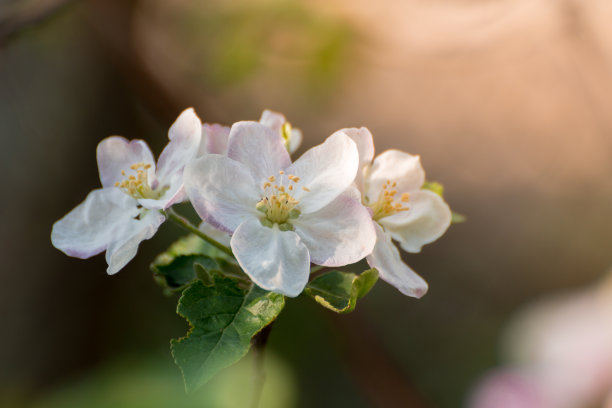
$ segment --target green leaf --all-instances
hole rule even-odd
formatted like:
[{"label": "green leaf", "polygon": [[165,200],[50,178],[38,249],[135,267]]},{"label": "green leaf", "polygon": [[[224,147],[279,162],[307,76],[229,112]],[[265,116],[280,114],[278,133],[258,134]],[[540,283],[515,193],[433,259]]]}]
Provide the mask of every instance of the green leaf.
[{"label": "green leaf", "polygon": [[361,298],[367,294],[377,281],[379,272],[375,269],[370,269],[363,272],[359,275],[352,273],[337,271],[332,271],[321,275],[312,280],[305,289],[305,292],[320,304],[329,309],[338,313],[351,313],[355,308],[357,299]]},{"label": "green leaf", "polygon": [[209,285],[213,283],[211,273],[221,273],[240,278],[246,277],[234,260],[221,251],[205,242],[194,234],[190,234],[176,241],[164,252],[158,255],[150,266],[154,276],[154,280],[161,286],[168,289],[170,294],[183,288],[197,278]]},{"label": "green leaf", "polygon": [[443,197],[444,188],[442,184],[434,181],[427,181],[423,184],[422,189],[423,189],[431,191],[437,194],[441,197]]},{"label": "green leaf", "polygon": [[171,340],[172,354],[176,363],[181,369],[187,392],[193,391],[203,385],[221,370],[239,361],[249,351],[251,338],[275,319],[284,306],[284,299],[282,295],[266,291],[253,284],[248,290],[241,289],[236,281],[216,275],[214,279],[214,285],[208,288],[200,281],[196,281],[185,290],[179,301],[177,313],[185,318],[190,324],[191,328],[185,338]]},{"label": "green leaf", "polygon": [[210,273],[215,271],[220,272],[221,268],[219,264],[216,260],[204,255],[179,255],[168,264],[152,264],[151,266],[156,276],[164,278],[161,282],[166,287],[173,289],[181,288],[202,275],[203,280],[208,282]]}]

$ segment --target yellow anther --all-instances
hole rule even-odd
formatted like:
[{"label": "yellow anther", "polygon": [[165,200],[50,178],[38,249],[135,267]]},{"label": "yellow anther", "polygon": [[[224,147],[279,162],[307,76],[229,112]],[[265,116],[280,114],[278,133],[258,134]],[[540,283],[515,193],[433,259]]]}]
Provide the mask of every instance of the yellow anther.
[{"label": "yellow anther", "polygon": [[312,191],[310,189],[306,187],[302,187],[303,190],[307,192],[308,192]]},{"label": "yellow anther", "polygon": [[293,190],[293,185],[289,185],[288,188],[290,191]]},{"label": "yellow anther", "polygon": [[399,201],[395,201],[395,197],[398,193],[397,189],[389,189],[389,185],[393,188],[397,186],[397,182],[391,182],[391,180],[387,180],[383,185],[379,195],[377,201],[371,203],[367,203],[373,212],[373,219],[377,221],[382,218],[395,214],[402,211],[407,211],[410,209],[402,204],[408,202],[410,197],[408,193],[401,194]]},{"label": "yellow anther", "polygon": [[125,170],[121,170],[121,174],[127,178],[120,182],[116,182],[115,186],[122,189],[129,195],[137,199],[143,198],[152,199],[158,199],[165,193],[169,186],[160,186],[153,190],[149,184],[147,169],[151,168],[152,164],[146,164],[141,162],[132,164],[129,168],[135,171],[136,175],[127,175]]},{"label": "yellow anther", "polygon": [[284,175],[285,173],[285,172],[281,170],[280,172],[279,170],[279,174],[281,175]]},{"label": "yellow anther", "polygon": [[264,182],[263,188],[265,189],[271,187],[271,183],[270,182],[266,182],[265,184]]},{"label": "yellow anther", "polygon": [[277,179],[273,176],[271,176],[267,179],[271,182],[273,182]]}]

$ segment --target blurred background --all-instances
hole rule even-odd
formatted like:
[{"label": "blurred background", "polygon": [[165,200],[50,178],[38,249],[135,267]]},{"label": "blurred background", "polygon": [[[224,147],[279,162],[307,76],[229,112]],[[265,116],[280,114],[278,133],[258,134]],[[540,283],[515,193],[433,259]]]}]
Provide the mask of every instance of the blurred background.
[{"label": "blurred background", "polygon": [[[96,143],[110,134],[146,139],[157,155],[166,143],[168,127],[185,107],[193,106],[204,122],[229,124],[243,119],[257,120],[264,108],[280,111],[304,134],[303,152],[340,128],[366,126],[373,132],[378,153],[392,147],[420,155],[429,179],[442,182],[449,205],[469,219],[406,261],[429,282],[430,291],[422,300],[409,299],[382,281],[358,305],[354,315],[337,316],[307,298],[291,299],[275,325],[266,355],[268,377],[261,407],[456,407],[466,404],[477,383],[490,369],[506,362],[502,347],[505,329],[517,312],[537,300],[591,285],[602,279],[612,264],[612,5],[608,0],[232,0],[144,0],[0,0],[0,162],[1,170],[0,407],[238,407],[246,404],[238,391],[250,386],[251,367],[247,359],[192,396],[184,397],[179,370],[172,364],[168,340],[183,335],[188,325],[175,313],[177,298],[164,296],[153,280],[147,264],[183,232],[166,223],[154,240],[144,242],[136,258],[118,275],[107,277],[103,255],[89,260],[70,259],[50,245],[50,226],[99,186],[95,157]],[[599,406],[602,396],[593,396],[589,406]]]}]

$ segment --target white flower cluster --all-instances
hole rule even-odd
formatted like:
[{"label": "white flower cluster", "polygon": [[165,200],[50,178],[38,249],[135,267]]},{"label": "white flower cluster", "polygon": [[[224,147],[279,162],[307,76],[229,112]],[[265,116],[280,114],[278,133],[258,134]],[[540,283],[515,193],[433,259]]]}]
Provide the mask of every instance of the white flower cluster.
[{"label": "white flower cluster", "polygon": [[427,283],[403,262],[393,239],[407,252],[419,252],[422,246],[439,238],[451,223],[451,210],[439,195],[424,189],[425,176],[419,157],[395,150],[387,150],[375,158],[372,134],[365,128],[341,129],[292,163],[290,156],[301,144],[302,132],[292,128],[281,114],[265,110],[259,122],[237,122],[230,128],[215,124],[203,124],[192,109],[186,109],[169,130],[169,142],[156,163],[145,141],[112,136],[100,142],[96,151],[102,188],[93,190],[82,203],[54,224],[51,236],[53,245],[70,256],[87,258],[105,251],[109,274],[115,274],[134,257],[141,241],[151,238],[166,218],[165,211],[173,204],[189,200],[203,221],[200,230],[229,246],[242,269],[259,287],[293,297],[300,295],[308,281],[311,263],[328,267],[340,267],[366,258],[370,266],[378,270],[380,277],[408,296],[421,297],[427,290]]}]

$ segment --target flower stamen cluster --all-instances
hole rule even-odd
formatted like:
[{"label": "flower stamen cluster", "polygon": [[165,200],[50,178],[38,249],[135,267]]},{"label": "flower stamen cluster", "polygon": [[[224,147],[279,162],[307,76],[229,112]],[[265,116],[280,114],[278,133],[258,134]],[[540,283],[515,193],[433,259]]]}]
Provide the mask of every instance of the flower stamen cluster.
[{"label": "flower stamen cluster", "polygon": [[128,178],[120,182],[116,182],[114,185],[122,190],[129,195],[137,199],[143,198],[146,199],[159,199],[169,187],[165,186],[160,188],[152,188],[148,178],[148,170],[152,167],[151,164],[141,162],[130,165],[130,169],[136,171],[136,175],[127,176],[125,170],[121,170],[121,175]]},{"label": "flower stamen cluster", "polygon": [[[270,176],[263,186],[266,194],[256,205],[256,209],[265,214],[265,218],[261,219],[262,224],[271,228],[274,224],[278,224],[281,230],[293,230],[292,226],[289,222],[290,219],[295,219],[300,215],[300,211],[295,207],[299,204],[299,200],[295,199],[292,194],[295,185],[299,184],[300,178],[290,174],[286,176],[290,182],[286,187],[282,182],[285,171],[279,171],[280,180],[279,184],[274,184],[277,180],[275,176]],[[302,187],[304,191],[308,191],[307,187]]]},{"label": "flower stamen cluster", "polygon": [[410,199],[410,193],[402,193],[400,197],[399,202],[394,200],[397,193],[396,187],[398,183],[387,180],[380,193],[377,201],[370,205],[373,212],[373,219],[376,221],[382,218],[404,211],[408,211],[409,208],[402,203],[408,203]]}]

